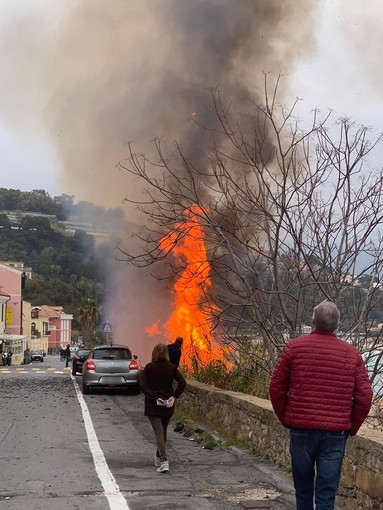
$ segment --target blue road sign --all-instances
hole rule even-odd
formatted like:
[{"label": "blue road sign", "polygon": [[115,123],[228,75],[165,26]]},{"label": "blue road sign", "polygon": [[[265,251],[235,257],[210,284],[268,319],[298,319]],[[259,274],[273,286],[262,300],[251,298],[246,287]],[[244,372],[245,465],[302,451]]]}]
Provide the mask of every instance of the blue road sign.
[{"label": "blue road sign", "polygon": [[111,333],[112,331],[112,326],[111,322],[102,322],[101,324],[101,328],[103,333]]}]

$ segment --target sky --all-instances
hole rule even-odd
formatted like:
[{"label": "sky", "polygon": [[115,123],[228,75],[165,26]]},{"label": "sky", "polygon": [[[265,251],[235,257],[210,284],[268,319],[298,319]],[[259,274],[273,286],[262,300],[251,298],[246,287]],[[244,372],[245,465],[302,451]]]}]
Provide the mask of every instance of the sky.
[{"label": "sky", "polygon": [[[37,136],[32,139],[15,125],[11,125],[0,109],[0,171],[1,187],[30,191],[34,189],[44,189],[53,196],[62,194],[57,179],[57,162],[55,158],[55,153],[42,130]],[[33,4],[24,0],[0,0],[0,29],[11,27],[16,30],[23,15],[30,10],[32,15],[44,17],[44,12],[47,6],[47,1],[34,0]],[[5,101],[7,101],[7,95],[5,90]],[[53,22],[55,16],[49,20]]]},{"label": "sky", "polygon": [[[116,163],[126,157],[127,142],[132,141],[145,151],[153,135],[185,139],[190,135],[187,116],[198,107],[199,90],[218,85],[230,92],[240,90],[256,94],[260,72],[267,71],[285,74],[287,85],[284,97],[287,103],[297,97],[303,99],[298,109],[304,118],[312,108],[331,109],[341,116],[352,117],[355,121],[372,127],[373,135],[383,130],[380,58],[383,39],[382,17],[383,5],[379,0],[354,0],[286,2],[245,0],[138,0],[54,0],[0,0],[0,64],[3,76],[0,87],[0,175],[2,187],[25,190],[44,189],[52,195],[66,193],[107,206],[119,206],[129,185],[127,178],[116,169]],[[241,30],[230,25],[230,12],[235,4],[237,8],[234,21]],[[261,6],[255,13],[254,4]]]},{"label": "sky", "polygon": [[366,3],[361,0],[325,0],[321,2],[322,11],[315,24],[316,49],[298,64],[292,79],[294,89],[306,105],[306,110],[317,107],[323,110],[332,109],[340,116],[350,117],[358,123],[371,127],[374,135],[383,131],[383,121],[381,113],[383,104],[383,97],[380,86],[382,73],[379,55],[383,45],[383,29],[380,22],[383,11],[383,5],[379,0]]}]

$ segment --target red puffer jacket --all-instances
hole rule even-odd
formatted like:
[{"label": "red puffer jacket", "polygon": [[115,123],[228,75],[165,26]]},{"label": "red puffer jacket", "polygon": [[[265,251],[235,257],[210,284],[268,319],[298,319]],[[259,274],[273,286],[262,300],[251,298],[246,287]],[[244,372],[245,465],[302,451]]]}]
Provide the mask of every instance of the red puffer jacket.
[{"label": "red puffer jacket", "polygon": [[371,406],[372,391],[365,365],[361,356],[357,349],[339,338],[335,334],[319,331],[314,331],[310,334],[290,341],[285,347],[273,372],[269,388],[271,401],[276,414],[285,427],[339,431],[349,431],[351,435],[355,435],[367,416]]}]

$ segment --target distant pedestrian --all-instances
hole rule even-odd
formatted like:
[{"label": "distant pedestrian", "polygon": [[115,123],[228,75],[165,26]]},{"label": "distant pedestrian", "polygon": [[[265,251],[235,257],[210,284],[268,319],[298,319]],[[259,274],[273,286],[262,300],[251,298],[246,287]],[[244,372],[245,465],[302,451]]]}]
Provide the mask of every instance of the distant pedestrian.
[{"label": "distant pedestrian", "polygon": [[24,351],[24,355],[23,364],[26,365],[31,363],[31,353],[29,348],[26,348]]},{"label": "distant pedestrian", "polygon": [[60,346],[60,361],[64,361],[65,359],[65,351],[62,346],[61,348]]},{"label": "distant pedestrian", "polygon": [[69,365],[69,361],[71,356],[70,348],[70,344],[68,342],[66,349],[65,348],[64,354],[66,361],[66,367],[70,366]]},{"label": "distant pedestrian", "polygon": [[178,336],[172,344],[168,345],[169,358],[170,362],[178,368],[182,354],[183,337]]},{"label": "distant pedestrian", "polygon": [[339,325],[340,314],[336,305],[329,301],[323,301],[314,308],[313,319],[313,330],[310,334],[294,339],[287,343],[273,372],[269,388],[271,401],[275,412],[283,425],[290,429],[290,450],[292,462],[292,471],[296,496],[297,510],[314,510],[314,500],[316,510],[333,510],[340,479],[341,469],[347,438],[356,434],[369,412],[372,399],[372,391],[364,361],[356,348],[337,337],[335,333]]},{"label": "distant pedestrian", "polygon": [[[169,464],[166,450],[167,430],[171,417],[174,411],[174,405],[176,400],[183,392],[187,383],[184,378],[177,368],[169,362],[169,354],[166,344],[159,344],[154,347],[152,354],[152,361],[146,365],[143,371],[141,383],[141,389],[145,396],[144,413],[148,418],[153,429],[156,438],[157,448],[154,458],[154,465],[158,468],[157,472],[164,473],[169,471]],[[174,381],[178,383],[173,385]]]}]

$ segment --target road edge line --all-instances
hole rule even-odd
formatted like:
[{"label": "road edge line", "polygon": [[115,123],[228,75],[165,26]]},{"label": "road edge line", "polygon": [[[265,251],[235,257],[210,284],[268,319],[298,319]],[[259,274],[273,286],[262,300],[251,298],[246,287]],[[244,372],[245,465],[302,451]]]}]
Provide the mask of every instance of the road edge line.
[{"label": "road edge line", "polygon": [[130,509],[118,486],[114,477],[109,468],[102,450],[99,443],[87,405],[75,377],[71,375],[72,380],[81,409],[88,441],[89,448],[92,455],[96,471],[103,487],[105,496],[107,499],[111,510],[130,510]]}]

